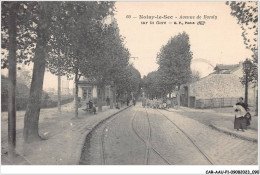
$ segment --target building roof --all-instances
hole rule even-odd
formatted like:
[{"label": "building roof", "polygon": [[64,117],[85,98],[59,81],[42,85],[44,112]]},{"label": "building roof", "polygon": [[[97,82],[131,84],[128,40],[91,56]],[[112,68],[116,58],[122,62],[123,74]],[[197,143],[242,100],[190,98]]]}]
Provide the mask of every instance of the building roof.
[{"label": "building roof", "polygon": [[220,98],[234,98],[242,96],[244,91],[243,85],[240,82],[239,77],[236,76],[232,74],[211,74],[206,78],[201,81],[198,81],[190,85],[191,94],[192,96],[196,96],[197,99],[201,99]]},{"label": "building roof", "polygon": [[221,64],[217,64],[215,68],[213,69],[216,70],[216,69],[223,70],[229,70],[239,67],[239,64],[227,65]]},{"label": "building roof", "polygon": [[79,79],[78,84],[88,84],[93,85],[95,83],[95,79],[93,78],[87,78],[83,76],[81,76],[80,81]]},{"label": "building roof", "polygon": [[229,74],[234,71],[238,69],[240,66],[240,64],[227,65],[221,64],[217,64],[215,68],[213,69],[216,71],[211,74]]},{"label": "building roof", "polygon": [[[237,98],[243,96],[244,96],[245,87],[241,84],[239,76],[232,74],[212,74],[198,81],[191,84],[190,85],[190,96],[195,96],[197,100],[198,99],[203,99],[222,98]],[[249,98],[253,98],[253,90],[250,85],[249,91],[248,92]]]}]

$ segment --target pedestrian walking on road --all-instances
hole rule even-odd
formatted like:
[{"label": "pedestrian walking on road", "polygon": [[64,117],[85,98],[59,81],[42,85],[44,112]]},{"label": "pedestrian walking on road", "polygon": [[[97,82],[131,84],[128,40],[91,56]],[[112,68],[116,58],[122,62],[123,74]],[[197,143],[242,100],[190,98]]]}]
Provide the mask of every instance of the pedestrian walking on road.
[{"label": "pedestrian walking on road", "polygon": [[110,104],[110,99],[107,95],[106,102],[108,107]]},{"label": "pedestrian walking on road", "polygon": [[243,101],[243,97],[240,97],[239,100],[239,102],[234,105],[235,112],[234,129],[237,129],[238,132],[240,128],[244,133],[244,129],[247,129],[247,120],[245,116],[246,116],[248,110],[248,106]]},{"label": "pedestrian walking on road", "polygon": [[142,99],[142,105],[144,109],[146,106],[146,98],[144,96]]},{"label": "pedestrian walking on road", "polygon": [[168,110],[171,106],[172,108],[171,101],[170,99],[167,99],[167,103],[166,101],[167,105]]},{"label": "pedestrian walking on road", "polygon": [[136,99],[134,98],[133,98],[133,103],[134,107],[136,103]]},{"label": "pedestrian walking on road", "polygon": [[96,114],[96,109],[95,105],[93,105],[92,110],[93,114]]}]

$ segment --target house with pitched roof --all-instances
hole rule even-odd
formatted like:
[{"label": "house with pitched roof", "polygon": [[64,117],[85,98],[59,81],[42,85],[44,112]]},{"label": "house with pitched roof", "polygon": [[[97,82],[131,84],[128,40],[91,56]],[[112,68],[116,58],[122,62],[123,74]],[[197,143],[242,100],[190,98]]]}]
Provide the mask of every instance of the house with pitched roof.
[{"label": "house with pitched roof", "polygon": [[[78,97],[80,97],[82,105],[85,106],[88,101],[91,100],[95,103],[97,103],[97,92],[102,89],[98,89],[96,85],[95,86],[93,80],[87,78],[83,76],[82,76],[79,81],[78,84],[79,89],[78,93]],[[106,99],[108,96],[110,99],[112,92],[110,86],[105,86],[105,88],[103,90],[102,97],[103,105],[105,105]]]},{"label": "house with pitched roof", "polygon": [[[201,108],[214,107],[218,107],[233,106],[237,101],[239,97],[245,97],[245,86],[241,83],[240,79],[243,75],[243,66],[241,61],[239,64],[229,65],[217,64],[212,73],[205,77],[193,83],[185,84],[181,86],[181,103],[183,106]],[[257,90],[257,86],[255,84],[249,83],[248,94],[248,101],[249,105],[254,106],[255,104]]]}]

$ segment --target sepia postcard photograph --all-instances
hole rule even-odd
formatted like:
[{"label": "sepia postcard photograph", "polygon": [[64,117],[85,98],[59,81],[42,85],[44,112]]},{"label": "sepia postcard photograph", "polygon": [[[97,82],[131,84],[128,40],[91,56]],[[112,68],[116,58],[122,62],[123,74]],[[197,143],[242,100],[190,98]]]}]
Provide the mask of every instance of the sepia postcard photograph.
[{"label": "sepia postcard photograph", "polygon": [[[130,173],[160,173],[244,174],[259,174],[258,129],[258,1],[1,1],[1,165],[4,173],[23,173],[29,171],[36,173],[107,173],[111,172]],[[51,168],[38,165],[58,165]]]}]

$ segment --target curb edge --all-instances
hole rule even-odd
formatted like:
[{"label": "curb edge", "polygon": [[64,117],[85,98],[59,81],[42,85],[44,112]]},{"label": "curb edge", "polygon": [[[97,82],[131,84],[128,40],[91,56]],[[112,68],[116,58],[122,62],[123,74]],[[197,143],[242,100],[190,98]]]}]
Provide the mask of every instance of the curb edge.
[{"label": "curb edge", "polygon": [[83,144],[80,145],[82,145],[80,151],[81,149],[79,159],[77,162],[77,165],[81,165],[82,153],[83,152],[85,148],[85,144],[87,140],[88,136],[90,136],[94,130],[106,121],[116,115],[131,107],[133,105],[130,105],[126,107],[127,108],[122,109],[119,111],[118,111],[115,113],[109,116],[95,124],[84,137],[84,141]]},{"label": "curb edge", "polygon": [[211,127],[211,128],[223,133],[225,133],[225,134],[233,136],[244,140],[250,141],[256,143],[259,141],[256,139],[255,139],[248,137],[233,133],[234,132],[230,132],[219,128],[212,124],[210,124],[209,127]]}]

